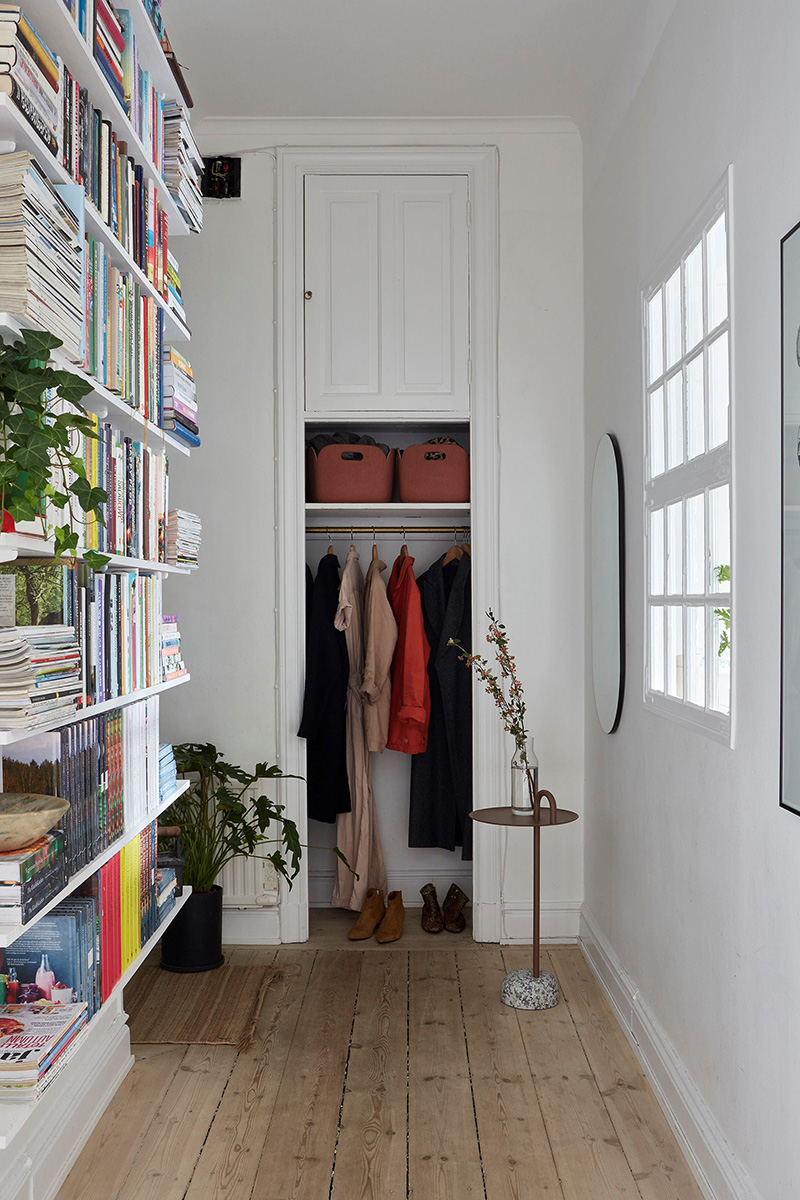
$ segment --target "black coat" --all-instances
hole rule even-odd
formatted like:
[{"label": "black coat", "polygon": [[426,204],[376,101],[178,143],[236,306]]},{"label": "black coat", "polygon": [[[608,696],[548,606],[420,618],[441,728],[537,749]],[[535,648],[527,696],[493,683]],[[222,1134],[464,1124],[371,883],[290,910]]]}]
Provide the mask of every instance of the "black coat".
[{"label": "black coat", "polygon": [[[352,811],[346,764],[346,702],[349,668],[345,634],[335,628],[334,622],[338,604],[340,582],[338,557],[326,553],[321,559],[307,608],[306,675],[303,711],[299,735],[307,740],[307,809],[309,818],[333,824],[339,813]],[[308,571],[307,584],[312,579]]]},{"label": "black coat", "polygon": [[468,553],[443,567],[444,555],[418,579],[426,634],[430,645],[429,672],[431,700],[431,712],[427,749],[412,758],[409,839],[410,847],[439,847],[451,850],[462,844],[462,859],[472,859],[472,823],[468,815],[474,806],[472,800],[472,671],[459,657],[459,650],[447,645],[450,638],[457,637],[467,652],[471,651],[471,561]]}]

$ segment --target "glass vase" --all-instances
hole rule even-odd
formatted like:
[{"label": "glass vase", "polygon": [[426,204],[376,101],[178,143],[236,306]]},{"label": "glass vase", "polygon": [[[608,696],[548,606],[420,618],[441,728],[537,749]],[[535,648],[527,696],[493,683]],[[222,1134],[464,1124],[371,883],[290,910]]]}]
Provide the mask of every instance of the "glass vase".
[{"label": "glass vase", "polygon": [[533,809],[534,795],[538,788],[538,761],[534,749],[534,740],[532,737],[516,744],[511,764],[511,803],[512,811],[521,815],[530,815]]}]

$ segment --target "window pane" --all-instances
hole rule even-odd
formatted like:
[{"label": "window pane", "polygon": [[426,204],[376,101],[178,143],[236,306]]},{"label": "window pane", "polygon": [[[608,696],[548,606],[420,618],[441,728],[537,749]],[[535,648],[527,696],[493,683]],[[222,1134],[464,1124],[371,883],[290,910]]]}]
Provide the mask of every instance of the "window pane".
[{"label": "window pane", "polygon": [[705,707],[705,631],[706,609],[702,606],[691,606],[686,609],[687,629],[687,651],[686,696],[687,701]]},{"label": "window pane", "polygon": [[691,459],[703,453],[705,449],[705,424],[704,401],[703,354],[699,355],[688,363],[686,370],[687,450],[688,458]]},{"label": "window pane", "polygon": [[709,333],[728,316],[727,244],[726,216],[723,212],[707,234],[706,245],[707,267],[707,295],[708,329]]},{"label": "window pane", "polygon": [[667,509],[667,588],[669,595],[679,595],[683,593],[683,539],[682,534],[683,518],[682,503],[678,502],[671,505]]},{"label": "window pane", "polygon": [[686,569],[687,573],[686,588],[688,594],[701,595],[705,593],[705,499],[703,493],[686,499]]},{"label": "window pane", "polygon": [[682,317],[681,308],[681,289],[680,268],[678,268],[666,283],[664,290],[664,297],[666,321],[666,364],[668,368],[676,363],[682,355],[681,334]]},{"label": "window pane", "polygon": [[664,417],[664,401],[663,388],[659,387],[650,397],[650,475],[653,479],[665,471],[665,440]]},{"label": "window pane", "polygon": [[710,591],[717,593],[730,593],[730,500],[729,485],[725,485],[709,491],[709,516],[710,564],[711,570]]},{"label": "window pane", "polygon": [[668,442],[667,467],[671,469],[681,464],[684,459],[683,414],[683,377],[681,371],[668,380],[666,387],[667,405],[667,428]]},{"label": "window pane", "polygon": [[709,423],[709,449],[724,443],[729,439],[729,370],[728,337],[727,331],[708,348]]},{"label": "window pane", "polygon": [[664,510],[660,509],[650,513],[650,591],[652,595],[662,595],[664,590]]},{"label": "window pane", "polygon": [[730,712],[730,611],[728,607],[716,610],[714,617],[714,653],[712,663],[712,694],[710,706],[713,710],[726,714]]},{"label": "window pane", "polygon": [[702,240],[686,258],[684,269],[685,291],[685,310],[686,350],[689,351],[697,345],[703,336],[703,289],[702,266]]},{"label": "window pane", "polygon": [[683,610],[681,606],[674,605],[667,607],[667,694],[680,699],[683,697]]},{"label": "window pane", "polygon": [[663,372],[662,290],[659,289],[648,302],[647,316],[648,338],[648,382],[652,382],[660,376]]},{"label": "window pane", "polygon": [[650,687],[652,691],[664,693],[664,608],[660,606],[653,606],[650,610]]}]

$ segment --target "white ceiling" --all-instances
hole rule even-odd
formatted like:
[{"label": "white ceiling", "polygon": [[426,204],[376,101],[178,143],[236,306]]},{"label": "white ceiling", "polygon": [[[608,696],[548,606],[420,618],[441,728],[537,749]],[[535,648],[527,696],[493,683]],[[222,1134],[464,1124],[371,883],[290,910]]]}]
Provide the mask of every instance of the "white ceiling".
[{"label": "white ceiling", "polygon": [[195,98],[195,116],[299,117],[342,116],[400,117],[453,116],[568,116],[584,130],[593,123],[598,107],[611,102],[624,77],[626,92],[639,84],[639,59],[648,59],[676,0],[223,0],[163,0],[163,11],[171,39]]}]

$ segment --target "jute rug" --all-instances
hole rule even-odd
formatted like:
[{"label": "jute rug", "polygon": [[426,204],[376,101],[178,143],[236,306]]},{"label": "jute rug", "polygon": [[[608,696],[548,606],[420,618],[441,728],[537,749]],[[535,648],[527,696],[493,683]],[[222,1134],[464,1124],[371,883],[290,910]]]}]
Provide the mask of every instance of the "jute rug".
[{"label": "jute rug", "polygon": [[144,965],[125,989],[124,1004],[130,1018],[130,1036],[133,1043],[153,1043],[228,1044],[245,1051],[252,1044],[266,992],[281,972],[281,968],[259,965],[241,966],[227,964],[213,971],[195,974],[168,973],[157,965]]}]

